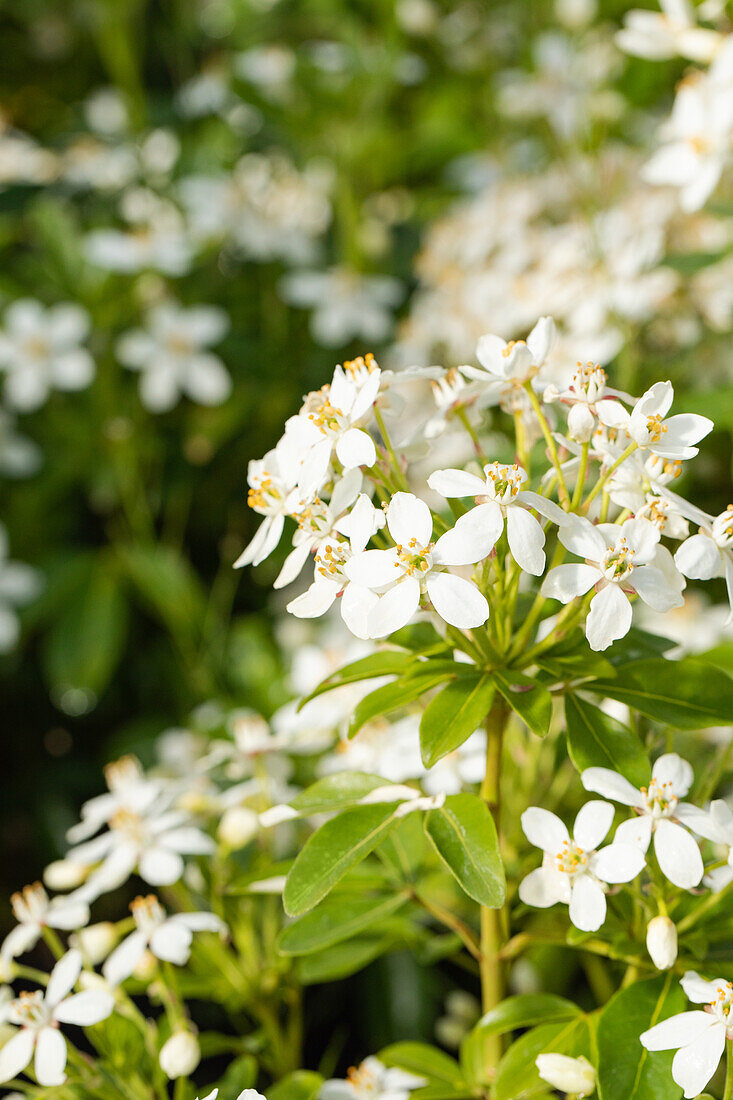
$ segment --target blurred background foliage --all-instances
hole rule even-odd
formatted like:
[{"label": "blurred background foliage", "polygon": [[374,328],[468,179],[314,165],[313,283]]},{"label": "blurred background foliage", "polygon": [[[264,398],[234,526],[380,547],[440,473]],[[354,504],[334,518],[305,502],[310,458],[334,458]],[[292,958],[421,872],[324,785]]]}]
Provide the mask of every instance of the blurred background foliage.
[{"label": "blurred background foliage", "polygon": [[[25,477],[0,479],[0,514],[9,534],[11,557],[31,564],[43,579],[40,594],[23,609],[21,642],[0,658],[4,739],[1,878],[5,894],[58,854],[80,801],[98,791],[100,765],[128,749],[144,758],[151,736],[186,721],[193,708],[214,699],[269,713],[287,697],[287,681],[265,596],[280,565],[277,556],[243,580],[230,566],[257,526],[246,504],[246,463],[271,448],[302,394],[323,384],[336,361],[370,350],[388,362],[396,327],[373,325],[371,340],[342,315],[325,347],[306,309],[289,303],[282,289],[293,232],[286,224],[269,252],[250,241],[195,238],[189,262],[174,274],[142,261],[134,271],[109,270],[91,261],[86,242],[92,229],[120,224],[119,203],[137,188],[180,206],[180,179],[231,173],[243,154],[281,152],[300,174],[314,163],[327,182],[330,214],[308,260],[322,272],[336,266],[360,277],[391,276],[397,327],[416,288],[415,259],[429,225],[498,164],[537,174],[577,153],[594,156],[612,140],[641,142],[651,127],[645,112],[668,110],[683,61],[648,64],[619,55],[607,85],[623,92],[624,112],[586,120],[568,141],[543,118],[511,118],[497,109],[497,78],[505,70],[534,71],[536,36],[559,27],[571,42],[589,21],[613,33],[627,6],[620,0],[586,3],[401,0],[5,0],[0,6],[4,61],[0,77],[4,131],[0,136],[0,307],[29,296],[47,305],[74,300],[88,313],[96,377],[88,389],[52,395],[38,410],[20,412],[15,426],[43,452],[36,469]],[[182,399],[170,412],[152,413],[139,399],[135,377],[118,361],[114,343],[169,293],[184,305],[213,304],[226,310],[231,328],[217,349],[233,380],[232,397],[214,408]],[[670,376],[680,388],[709,390],[693,407],[715,416],[719,428],[699,465],[693,497],[715,514],[728,503],[733,421],[733,368],[726,335],[709,329],[693,346],[659,347],[631,324],[622,357],[627,385]],[[84,137],[97,150],[131,150],[138,167],[102,185],[78,181]],[[393,987],[421,1000],[408,1011],[417,1020],[442,993],[399,980],[399,956],[390,960]],[[21,172],[14,158],[48,150],[54,161]],[[694,271],[707,261],[695,253],[676,260],[679,270]],[[360,1011],[369,1014],[370,978],[360,977]],[[406,1006],[381,996],[373,1020],[385,1020],[385,1002],[406,1013]],[[33,145],[10,149],[19,133]],[[383,1040],[374,1035],[364,1047],[375,1050]]]}]

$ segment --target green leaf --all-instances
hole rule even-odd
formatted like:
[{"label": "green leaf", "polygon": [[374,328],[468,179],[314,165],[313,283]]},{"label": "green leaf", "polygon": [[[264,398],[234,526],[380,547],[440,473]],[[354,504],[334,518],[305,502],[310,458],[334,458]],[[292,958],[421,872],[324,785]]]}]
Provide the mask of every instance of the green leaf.
[{"label": "green leaf", "polygon": [[585,1017],[578,1017],[565,1023],[553,1023],[541,1025],[523,1034],[507,1051],[499,1064],[494,1091],[495,1100],[521,1100],[547,1095],[547,1083],[542,1081],[536,1067],[536,1058],[541,1053],[560,1053],[575,1057],[580,1055],[590,1057],[590,1042],[589,1029]]},{"label": "green leaf", "polygon": [[354,772],[339,772],[319,779],[293,798],[290,803],[293,809],[304,815],[321,813],[344,808],[360,800],[372,791],[380,787],[389,786],[389,781],[370,773]]},{"label": "green leaf", "polygon": [[183,636],[191,640],[198,640],[206,608],[206,599],[200,580],[188,561],[175,548],[159,544],[151,546],[139,544],[120,548],[116,551],[124,569],[146,603],[175,636]]},{"label": "green leaf", "polygon": [[107,555],[102,555],[91,563],[84,582],[74,599],[54,622],[45,639],[43,658],[45,676],[54,694],[60,697],[63,708],[63,694],[73,689],[88,694],[90,710],[107,686],[122,655],[127,632],[128,618],[127,604],[113,560]]},{"label": "green leaf", "polygon": [[376,959],[392,949],[400,939],[389,933],[377,933],[372,931],[361,934],[358,938],[340,942],[320,951],[305,955],[297,960],[297,979],[304,985],[322,984],[343,979],[363,969]]},{"label": "green leaf", "polygon": [[678,1100],[682,1091],[674,1082],[670,1073],[674,1051],[648,1052],[638,1040],[641,1033],[670,1016],[686,1009],[687,1001],[675,975],[669,975],[635,983],[617,993],[604,1008],[599,1021],[597,1034],[599,1091],[602,1100]]},{"label": "green leaf", "polygon": [[729,724],[733,710],[733,678],[718,668],[695,659],[687,658],[680,661],[657,659],[642,660],[624,668],[623,674],[611,681],[595,681],[592,686],[593,692],[624,702],[651,719],[683,729],[695,729],[708,726]]},{"label": "green leaf", "polygon": [[296,859],[286,881],[283,897],[285,911],[292,916],[298,916],[312,908],[326,895],[348,870],[367,856],[391,830],[398,819],[394,819],[395,803],[385,803],[355,807],[345,811],[327,822],[310,837]]},{"label": "green leaf", "polygon": [[233,1060],[229,1065],[219,1083],[220,1095],[224,1098],[233,1098],[239,1095],[241,1091],[253,1087],[257,1081],[258,1067],[256,1058],[250,1054],[243,1054]]},{"label": "green leaf", "polygon": [[[299,1070],[289,1074],[268,1088],[268,1100],[314,1100],[323,1083],[323,1076],[315,1071]],[[221,1100],[227,1100],[226,1096]]]},{"label": "green leaf", "polygon": [[321,695],[344,685],[387,675],[401,675],[414,661],[414,657],[406,653],[388,650],[375,653],[347,665],[325,679],[308,695],[301,700],[298,705],[299,710],[308,702]]},{"label": "green leaf", "polygon": [[411,624],[390,635],[387,639],[389,643],[417,653],[422,653],[429,651],[450,653],[450,647],[446,641],[438,632],[432,624],[426,621]]},{"label": "green leaf", "polygon": [[552,697],[547,689],[520,673],[509,670],[493,672],[497,688],[506,701],[532,732],[541,737],[545,736],[549,729],[552,716]]},{"label": "green leaf", "polygon": [[364,896],[346,897],[333,895],[282,931],[278,943],[278,950],[284,955],[302,955],[323,949],[348,938],[388,916],[405,904],[407,899],[404,894],[396,893],[384,897]]},{"label": "green leaf", "polygon": [[576,695],[567,694],[565,698],[565,710],[568,752],[574,765],[579,772],[594,766],[606,767],[618,772],[636,786],[642,786],[650,778],[650,762],[637,735],[618,721]]},{"label": "green leaf", "polygon": [[676,646],[675,642],[664,637],[650,633],[638,627],[632,627],[624,637],[616,641],[606,652],[611,665],[617,668],[642,660],[660,656]]},{"label": "green leaf", "polygon": [[357,704],[350,721],[348,731],[349,738],[353,737],[363,725],[377,717],[393,712],[416,700],[426,692],[456,674],[451,669],[457,663],[445,661],[436,662],[426,661],[414,666],[419,670],[380,687],[366,696]]},{"label": "green leaf", "polygon": [[459,1088],[465,1084],[460,1066],[456,1061],[435,1047],[419,1042],[397,1042],[383,1049],[378,1056],[380,1061],[386,1066],[395,1067],[436,1082],[443,1082],[455,1088]]},{"label": "green leaf", "polygon": [[427,812],[424,827],[439,856],[467,894],[480,904],[490,908],[499,908],[504,904],[506,889],[505,876],[495,826],[489,809],[479,796],[467,792],[447,797],[443,807]]},{"label": "green leaf", "polygon": [[477,678],[456,680],[445,687],[427,704],[420,723],[420,740],[421,754],[424,765],[429,768],[448,753],[459,747],[477,728],[485,718],[490,709],[495,690],[494,682],[488,674]]}]

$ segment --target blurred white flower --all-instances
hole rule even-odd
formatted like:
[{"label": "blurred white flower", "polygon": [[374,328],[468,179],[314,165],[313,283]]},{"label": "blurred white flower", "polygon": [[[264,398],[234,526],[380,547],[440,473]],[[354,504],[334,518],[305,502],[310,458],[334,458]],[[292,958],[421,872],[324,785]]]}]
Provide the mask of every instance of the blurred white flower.
[{"label": "blurred white flower", "polygon": [[350,1069],[348,1079],[334,1079],[324,1082],[318,1094],[318,1100],[409,1100],[410,1091],[423,1087],[427,1082],[425,1079],[396,1068],[387,1068],[374,1056],[366,1058],[358,1067]]},{"label": "blurred white flower", "polygon": [[697,26],[695,6],[687,0],[660,0],[661,12],[634,9],[624,14],[624,28],[616,34],[616,42],[619,48],[630,54],[650,60],[664,60],[678,56],[701,62],[711,61],[723,38],[718,32]]},{"label": "blurred white flower", "polygon": [[404,288],[397,279],[386,276],[367,275],[341,267],[334,267],[327,271],[293,272],[282,279],[280,285],[284,299],[295,306],[312,309],[311,328],[315,341],[326,347],[340,347],[355,339],[361,339],[369,343],[381,343],[388,337],[392,329],[394,311],[404,297]]},{"label": "blurred white flower", "polygon": [[50,900],[43,886],[39,882],[25,887],[11,896],[11,904],[14,916],[18,924],[6,937],[0,949],[0,954],[5,958],[14,958],[32,949],[42,935],[44,927],[68,931],[81,928],[89,921],[89,906],[83,902],[61,897]]},{"label": "blurred white flower", "polygon": [[127,231],[113,228],[91,230],[83,241],[83,253],[91,264],[115,273],[132,274],[147,270],[158,271],[169,276],[181,276],[190,270],[194,253],[192,241],[180,211],[171,203],[148,190],[140,188],[124,192],[121,202],[121,214],[131,227]]},{"label": "blurred white flower", "polygon": [[20,635],[20,622],[15,609],[31,601],[40,591],[42,586],[40,574],[30,566],[24,563],[8,560],[8,538],[6,529],[0,523],[0,653],[9,651],[16,643]]},{"label": "blurred white flower", "polygon": [[90,325],[88,313],[76,303],[60,303],[47,308],[34,299],[18,299],[9,306],[4,313],[4,326],[0,334],[0,368],[5,374],[4,394],[8,403],[17,410],[27,412],[37,409],[45,402],[51,390],[78,391],[89,385],[95,375],[95,365],[90,353],[80,345],[88,334]]},{"label": "blurred white flower", "polygon": [[588,1097],[594,1092],[596,1084],[596,1074],[594,1068],[588,1060],[582,1056],[577,1058],[555,1053],[539,1054],[535,1061],[540,1078],[555,1088],[578,1097]]},{"label": "blurred white flower", "polygon": [[188,961],[194,932],[205,931],[220,933],[225,932],[225,925],[215,914],[206,912],[184,912],[168,915],[154,895],[136,898],[130,905],[136,929],[116,947],[103,966],[103,977],[113,986],[121,984],[132,974],[148,949],[156,958],[182,966]]},{"label": "blurred white flower", "polygon": [[230,395],[232,386],[231,378],[222,360],[208,350],[208,346],[219,342],[228,331],[229,321],[225,311],[212,306],[183,307],[172,301],[153,307],[147,319],[146,328],[133,330],[123,335],[117,343],[116,354],[125,367],[141,372],[140,396],[144,405],[152,412],[161,413],[174,407],[182,394],[195,402],[206,406],[222,404]]}]

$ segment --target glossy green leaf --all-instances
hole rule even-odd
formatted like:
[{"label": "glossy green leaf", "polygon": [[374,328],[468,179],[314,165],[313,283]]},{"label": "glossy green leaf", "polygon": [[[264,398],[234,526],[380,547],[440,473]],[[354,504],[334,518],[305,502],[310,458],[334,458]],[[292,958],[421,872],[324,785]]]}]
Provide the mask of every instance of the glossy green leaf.
[{"label": "glossy green leaf", "polygon": [[286,881],[283,897],[285,911],[292,916],[297,916],[311,909],[326,895],[348,870],[367,856],[388,833],[395,823],[393,802],[355,807],[345,811],[327,822],[310,837],[296,859]]},{"label": "glossy green leaf", "polygon": [[619,668],[631,663],[664,655],[669,650],[675,648],[675,642],[662,636],[653,634],[633,625],[626,635],[612,644],[605,654],[612,666]]},{"label": "glossy green leaf", "polygon": [[358,801],[375,789],[389,785],[388,781],[378,776],[368,773],[343,771],[321,778],[294,797],[290,803],[291,807],[302,815],[321,813],[346,807]]},{"label": "glossy green leaf", "polygon": [[504,670],[493,674],[498,690],[512,709],[525,723],[533,733],[542,737],[548,732],[552,716],[552,697],[546,688],[520,673]]},{"label": "glossy green leaf", "polygon": [[351,937],[373,924],[377,924],[405,904],[407,899],[405,894],[395,893],[384,897],[376,897],[370,895],[347,897],[333,895],[282,931],[278,943],[279,952],[286,955],[301,955],[320,950]]},{"label": "glossy green leaf", "polygon": [[385,650],[367,656],[345,666],[325,679],[308,695],[299,702],[298,710],[302,708],[305,704],[320,695],[345,685],[383,676],[403,674],[415,658],[408,653],[392,650]]},{"label": "glossy green leaf", "polygon": [[426,767],[431,767],[445,755],[459,747],[477,728],[484,720],[490,709],[496,687],[490,675],[459,679],[450,683],[431,699],[423,713],[420,725],[420,744],[422,760]]},{"label": "glossy green leaf", "polygon": [[439,856],[467,894],[482,905],[498,909],[504,903],[506,890],[505,878],[494,821],[486,804],[479,796],[467,792],[447,797],[443,806],[426,814],[424,827]]},{"label": "glossy green leaf", "polygon": [[592,690],[627,704],[651,719],[683,729],[693,729],[729,723],[733,714],[733,678],[721,670],[696,659],[687,658],[680,661],[650,659],[637,662],[626,667],[615,680],[594,682]]},{"label": "glossy green leaf", "polygon": [[383,1049],[378,1056],[384,1065],[397,1067],[411,1073],[427,1078],[432,1081],[441,1081],[459,1089],[464,1083],[460,1065],[452,1058],[435,1047],[419,1042],[398,1042]]},{"label": "glossy green leaf", "polygon": [[173,547],[158,544],[153,546],[139,544],[117,549],[117,553],[123,568],[145,603],[171,631],[177,637],[182,636],[198,640],[206,608],[206,598],[199,578],[188,561]]},{"label": "glossy green leaf", "polygon": [[363,725],[377,717],[396,711],[421,697],[425,693],[457,675],[456,669],[460,669],[464,675],[467,666],[461,666],[451,661],[435,661],[430,660],[414,664],[409,673],[394,681],[380,687],[366,696],[357,704],[349,723],[348,736],[353,737]]},{"label": "glossy green leaf", "polygon": [[268,1100],[314,1100],[323,1084],[323,1077],[317,1072],[305,1070],[298,1070],[282,1078],[273,1085],[268,1087]]},{"label": "glossy green leaf", "polygon": [[299,981],[305,985],[311,985],[340,980],[358,972],[385,953],[392,949],[400,940],[391,934],[371,931],[360,934],[356,939],[342,941],[320,951],[305,955],[298,959],[296,968]]},{"label": "glossy green leaf", "polygon": [[671,1067],[674,1051],[648,1052],[639,1041],[640,1034],[669,1016],[687,1010],[687,1000],[675,975],[669,975],[635,983],[617,993],[604,1008],[599,1021],[597,1034],[599,1090],[601,1100],[678,1100],[682,1091],[674,1082],[671,1075]]},{"label": "glossy green leaf", "polygon": [[574,1019],[582,1014],[580,1009],[572,1002],[555,994],[545,993],[531,993],[508,997],[495,1008],[484,1015],[475,1026],[473,1032],[479,1032],[484,1036],[503,1034],[516,1029],[537,1026],[544,1023]]},{"label": "glossy green leaf", "polygon": [[541,1025],[525,1033],[513,1043],[500,1062],[494,1089],[495,1100],[527,1100],[547,1094],[547,1083],[541,1080],[535,1062],[540,1053],[560,1053],[575,1057],[581,1055],[590,1058],[590,1038],[588,1025],[585,1017],[579,1017],[564,1023],[553,1023]]},{"label": "glossy green leaf", "polygon": [[648,757],[637,735],[619,722],[577,695],[567,694],[565,698],[565,710],[568,752],[579,773],[587,768],[596,766],[608,768],[621,774],[637,787],[647,782],[650,776],[650,765]]}]

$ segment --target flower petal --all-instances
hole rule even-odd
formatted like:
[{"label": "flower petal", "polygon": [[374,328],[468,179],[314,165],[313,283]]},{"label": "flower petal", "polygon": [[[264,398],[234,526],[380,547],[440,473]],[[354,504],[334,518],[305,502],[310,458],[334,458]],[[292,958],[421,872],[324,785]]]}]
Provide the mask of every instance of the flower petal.
[{"label": "flower petal", "polygon": [[539,908],[547,908],[559,902],[568,903],[569,899],[568,882],[567,877],[553,868],[547,867],[541,867],[532,871],[521,881],[518,892],[520,900],[526,904]]},{"label": "flower petal", "polygon": [[107,959],[102,969],[103,974],[108,983],[114,986],[118,985],[129,977],[134,971],[138,963],[143,956],[147,947],[147,936],[141,930],[136,930],[123,940],[113,951]]},{"label": "flower petal", "polygon": [[718,993],[718,988],[722,980],[704,980],[696,971],[687,971],[683,976],[680,983],[687,997],[691,1002],[706,1004],[716,1000]]},{"label": "flower petal", "polygon": [[420,547],[425,547],[430,541],[432,534],[433,524],[430,510],[426,503],[410,493],[398,492],[392,498],[387,510],[387,523],[390,533],[396,544],[408,545],[411,539],[415,539]]},{"label": "flower petal", "polygon": [[590,647],[595,651],[605,650],[614,641],[626,635],[631,625],[632,617],[632,607],[627,597],[617,584],[607,584],[591,601],[589,614],[586,621],[586,634]]},{"label": "flower petal", "polygon": [[569,833],[561,819],[551,812],[539,807],[530,807],[521,814],[521,824],[525,835],[531,844],[550,854],[555,855],[562,850],[563,846],[569,839]]},{"label": "flower petal", "polygon": [[370,467],[374,465],[377,457],[375,444],[370,435],[361,429],[351,428],[345,432],[336,445],[336,455],[346,470],[364,465]]},{"label": "flower petal", "polygon": [[726,1037],[725,1026],[721,1023],[716,1023],[676,1053],[672,1065],[672,1076],[676,1083],[683,1088],[685,1097],[691,1100],[700,1094],[716,1071],[725,1047]]},{"label": "flower petal", "polygon": [[4,1082],[14,1078],[26,1068],[32,1059],[35,1042],[35,1037],[32,1029],[22,1028],[13,1035],[0,1049],[0,1082]]},{"label": "flower petal", "polygon": [[644,853],[648,850],[652,834],[652,820],[650,815],[645,814],[638,817],[634,817],[620,824],[615,832],[614,843],[633,844]]},{"label": "flower petal", "polygon": [[628,806],[640,805],[642,797],[640,791],[621,775],[613,770],[601,767],[592,767],[584,770],[581,775],[581,781],[585,789]]},{"label": "flower petal", "polygon": [[605,920],[607,907],[604,893],[600,885],[589,875],[583,874],[575,879],[571,888],[571,897],[569,911],[570,920],[579,930],[591,932],[598,930]]},{"label": "flower petal", "polygon": [[34,1067],[37,1081],[42,1087],[50,1087],[62,1084],[65,1079],[65,1068],[67,1056],[66,1042],[60,1031],[51,1027],[43,1027],[37,1035]]},{"label": "flower petal", "polygon": [[539,577],[543,572],[545,567],[545,554],[543,548],[545,541],[545,535],[539,522],[524,508],[515,505],[509,508],[507,514],[507,536],[510,550],[515,560],[525,572]]},{"label": "flower petal", "polygon": [[689,889],[698,885],[702,878],[704,870],[702,859],[697,842],[683,827],[663,818],[657,824],[654,834],[654,849],[662,872],[673,884],[683,889]]},{"label": "flower petal", "polygon": [[350,581],[366,588],[378,589],[399,580],[402,575],[402,570],[399,566],[398,551],[393,548],[389,550],[369,550],[353,555],[345,565],[344,572]]},{"label": "flower petal", "polygon": [[480,626],[489,618],[490,610],[488,603],[477,587],[470,581],[446,572],[429,574],[426,583],[427,592],[435,610],[445,622],[461,629],[468,629]]},{"label": "flower petal", "polygon": [[485,482],[478,476],[462,470],[450,468],[444,470],[436,471],[428,477],[428,484],[431,489],[446,498],[461,497],[470,497],[483,494],[486,490]]},{"label": "flower petal", "polygon": [[684,798],[691,788],[694,778],[694,773],[690,764],[676,753],[666,753],[657,758],[652,770],[652,777],[660,784],[669,784],[676,798]]},{"label": "flower petal", "polygon": [[114,999],[111,994],[103,990],[89,990],[71,996],[60,1003],[54,1013],[54,1017],[61,1022],[84,1027],[94,1025],[109,1016],[114,1008]]},{"label": "flower petal", "polygon": [[709,1028],[715,1024],[715,1018],[709,1014],[699,1010],[691,1010],[672,1016],[644,1032],[640,1038],[643,1045],[648,1051],[657,1051],[668,1050],[683,1047],[703,1035]]},{"label": "flower petal", "polygon": [[597,853],[593,858],[591,868],[594,874],[603,881],[610,884],[625,883],[629,882],[637,876],[645,866],[645,855],[637,845],[615,841]]},{"label": "flower petal", "polygon": [[602,533],[588,520],[584,517],[574,516],[566,516],[566,522],[559,527],[558,536],[562,544],[573,553],[580,557],[597,562],[602,559],[608,548],[608,544]]},{"label": "flower petal", "polygon": [[455,566],[473,564],[483,559],[490,553],[503,530],[504,520],[500,507],[494,503],[488,503],[476,507],[459,518],[453,528],[442,535],[435,545],[432,556],[435,563]]},{"label": "flower petal", "polygon": [[406,577],[403,581],[395,585],[384,594],[367,614],[367,626],[369,637],[376,638],[385,637],[406,625],[418,609],[420,598],[420,585],[415,577]]},{"label": "flower petal", "polygon": [[599,800],[592,800],[584,805],[577,814],[573,829],[573,837],[576,843],[586,851],[592,851],[598,848],[607,834],[612,824],[614,813],[614,808],[610,803]]},{"label": "flower petal", "polygon": [[541,587],[541,592],[544,597],[558,600],[563,603],[568,603],[577,596],[585,594],[595,583],[602,579],[602,574],[596,566],[578,563],[561,565],[550,570]]},{"label": "flower petal", "polygon": [[56,1005],[69,993],[76,983],[81,972],[82,966],[82,956],[80,951],[72,949],[59,959],[50,975],[45,997],[46,1003],[52,1007]]}]

